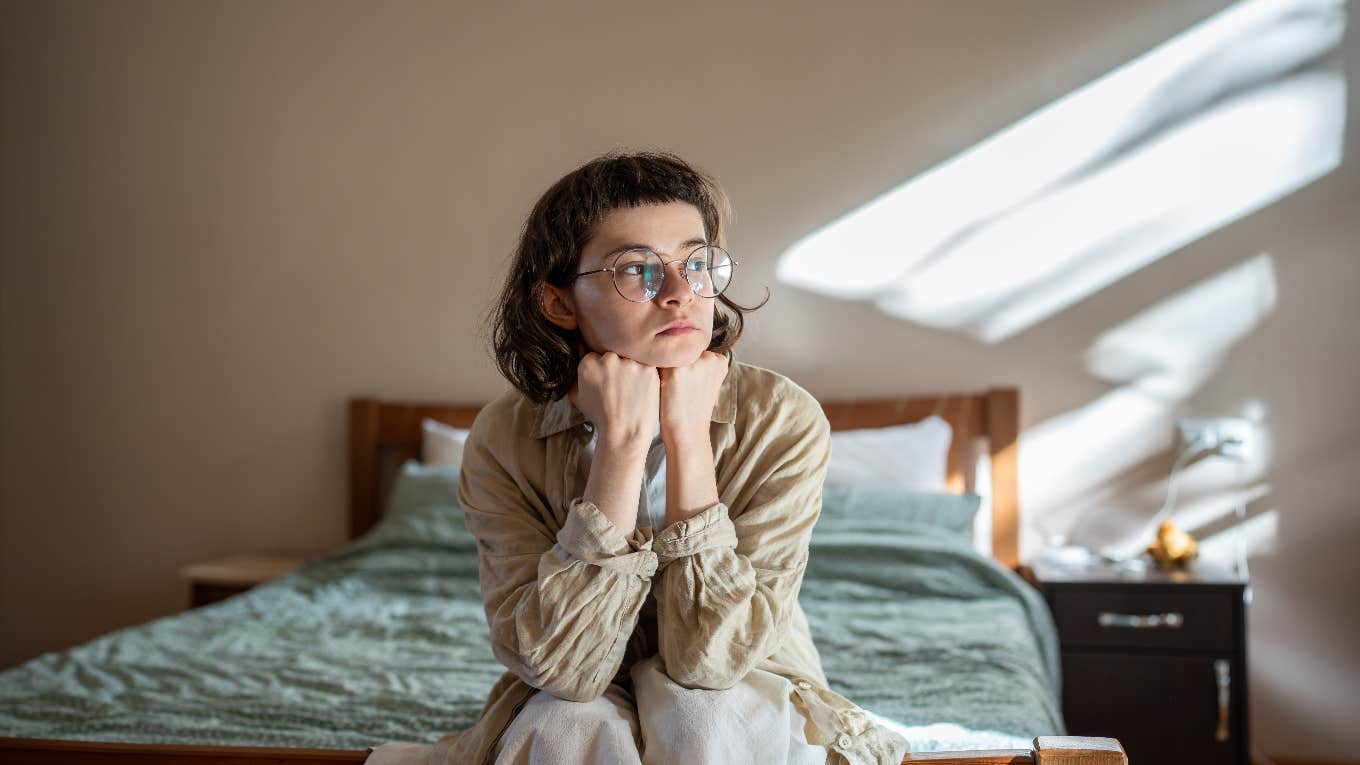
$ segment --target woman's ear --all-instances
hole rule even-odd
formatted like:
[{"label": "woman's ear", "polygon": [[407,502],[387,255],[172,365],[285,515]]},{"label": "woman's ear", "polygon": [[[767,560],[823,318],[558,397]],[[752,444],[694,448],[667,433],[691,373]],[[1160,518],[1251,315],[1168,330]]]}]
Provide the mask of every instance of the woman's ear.
[{"label": "woman's ear", "polygon": [[551,322],[557,326],[567,330],[574,330],[578,328],[578,323],[573,298],[570,292],[561,288],[545,283],[540,293],[540,308],[545,317]]}]

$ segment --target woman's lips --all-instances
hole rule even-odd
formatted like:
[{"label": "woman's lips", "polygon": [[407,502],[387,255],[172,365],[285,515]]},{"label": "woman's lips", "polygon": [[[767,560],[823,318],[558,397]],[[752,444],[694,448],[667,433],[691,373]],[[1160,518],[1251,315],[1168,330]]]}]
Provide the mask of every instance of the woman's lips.
[{"label": "woman's lips", "polygon": [[692,332],[696,332],[698,328],[688,327],[679,327],[670,329],[657,333],[661,336],[677,336],[686,334]]}]

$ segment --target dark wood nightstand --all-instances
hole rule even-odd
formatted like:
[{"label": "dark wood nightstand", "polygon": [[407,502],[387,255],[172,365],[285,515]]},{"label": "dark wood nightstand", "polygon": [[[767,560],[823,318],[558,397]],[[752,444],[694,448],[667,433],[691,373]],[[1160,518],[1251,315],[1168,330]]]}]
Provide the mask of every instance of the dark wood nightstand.
[{"label": "dark wood nightstand", "polygon": [[252,587],[290,573],[297,569],[302,563],[300,559],[277,557],[249,556],[238,556],[194,564],[181,568],[181,576],[190,583],[190,609],[216,602],[248,590]]},{"label": "dark wood nightstand", "polygon": [[1056,621],[1062,656],[1062,703],[1069,735],[1117,737],[1132,762],[1249,765],[1245,626],[1245,605],[1249,597],[1249,584],[1229,570],[1199,564],[1191,571],[1165,572],[1152,568],[1132,573],[1107,566],[1058,566],[1039,562],[1031,568]]}]

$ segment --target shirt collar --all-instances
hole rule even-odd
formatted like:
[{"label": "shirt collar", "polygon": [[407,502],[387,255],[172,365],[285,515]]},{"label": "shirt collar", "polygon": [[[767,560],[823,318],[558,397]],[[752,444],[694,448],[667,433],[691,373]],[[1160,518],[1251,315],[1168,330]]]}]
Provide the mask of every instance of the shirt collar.
[{"label": "shirt collar", "polygon": [[[572,403],[569,396],[564,394],[559,398],[544,404],[537,404],[533,437],[544,438],[567,429],[579,426],[586,421],[584,414]],[[733,353],[729,348],[724,354],[728,359],[729,364],[710,418],[714,422],[731,423],[735,421],[738,381],[735,372],[736,361]]]}]

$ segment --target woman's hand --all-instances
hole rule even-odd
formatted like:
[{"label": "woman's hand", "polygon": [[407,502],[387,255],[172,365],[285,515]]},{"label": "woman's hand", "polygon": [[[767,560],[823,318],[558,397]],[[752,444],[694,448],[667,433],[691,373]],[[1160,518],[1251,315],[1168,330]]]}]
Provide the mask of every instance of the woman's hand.
[{"label": "woman's hand", "polygon": [[608,351],[602,354],[591,352],[585,353],[578,364],[577,383],[569,394],[572,402],[596,427],[600,446],[604,448],[641,447],[651,443],[659,413],[660,379],[657,369]]},{"label": "woman's hand", "polygon": [[636,529],[639,493],[645,471],[645,460],[658,419],[660,380],[657,369],[608,351],[602,354],[586,351],[578,364],[577,383],[568,394],[572,402],[596,428],[597,444],[583,498],[594,503],[626,538],[631,537]]},{"label": "woman's hand", "polygon": [[660,369],[660,418],[662,439],[667,445],[684,444],[696,440],[708,443],[712,413],[723,381],[728,371],[728,360],[725,355],[705,350],[697,360],[687,366]]},{"label": "woman's hand", "polygon": [[728,360],[725,355],[706,351],[689,366],[660,369],[661,388],[660,413],[662,439],[667,451],[667,491],[666,527],[704,511],[719,501],[710,433],[712,413],[723,381],[728,371]]}]

